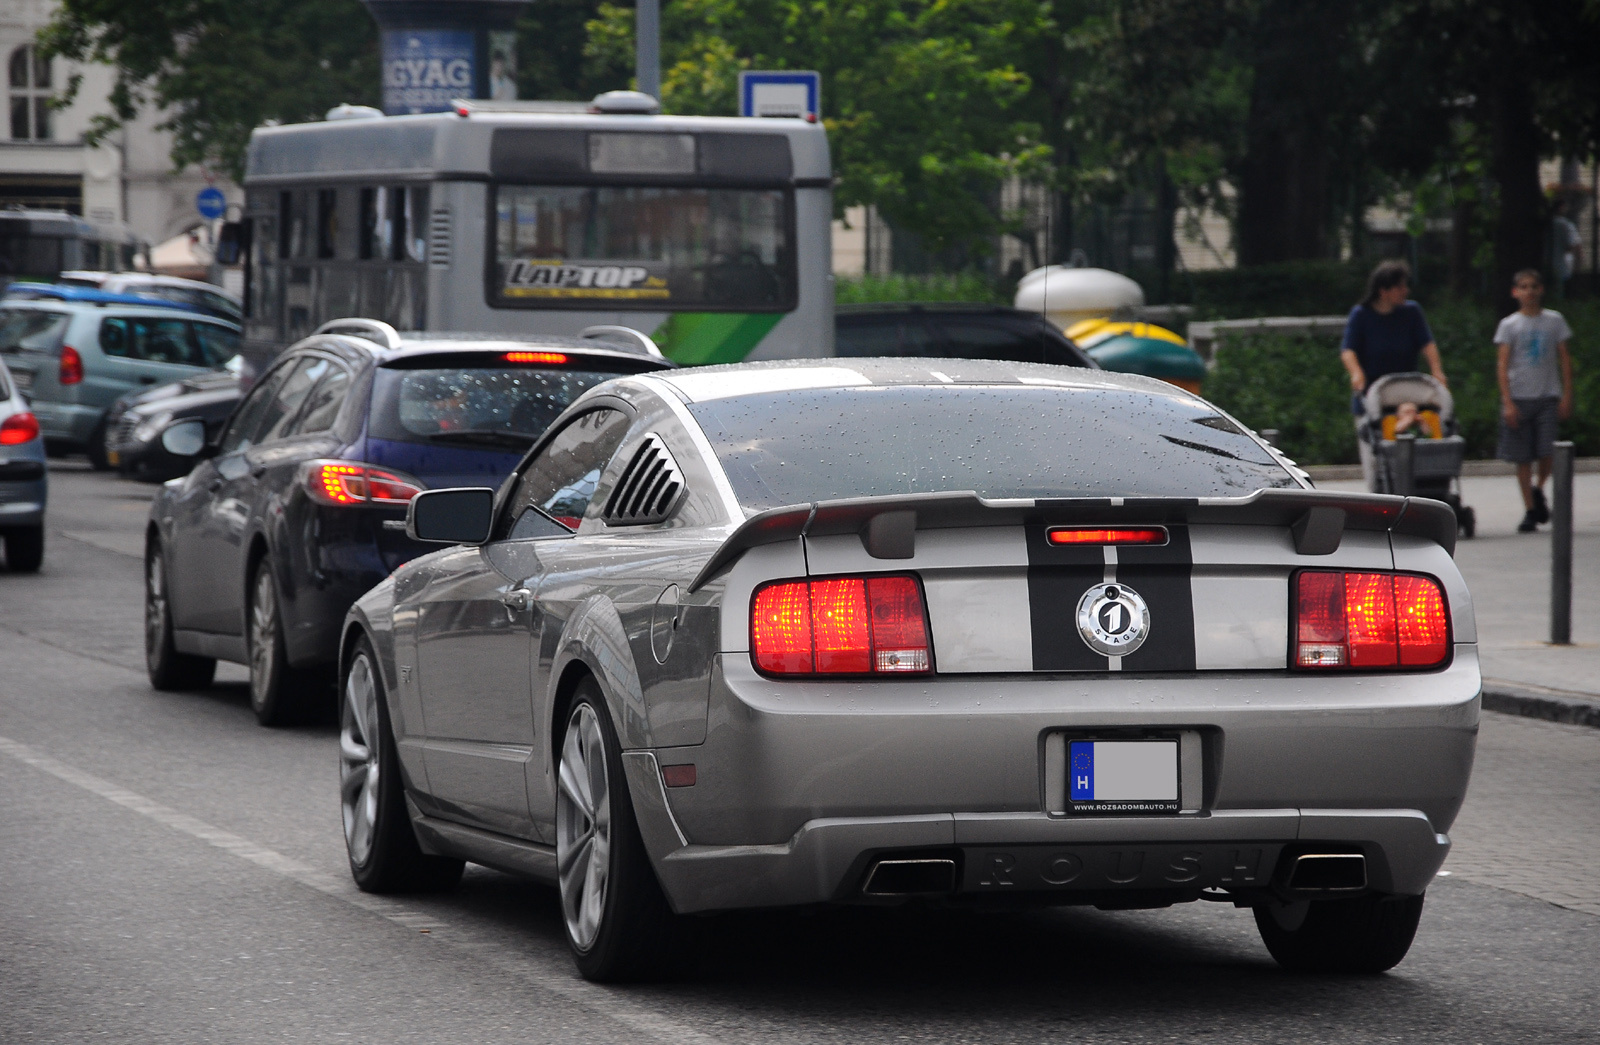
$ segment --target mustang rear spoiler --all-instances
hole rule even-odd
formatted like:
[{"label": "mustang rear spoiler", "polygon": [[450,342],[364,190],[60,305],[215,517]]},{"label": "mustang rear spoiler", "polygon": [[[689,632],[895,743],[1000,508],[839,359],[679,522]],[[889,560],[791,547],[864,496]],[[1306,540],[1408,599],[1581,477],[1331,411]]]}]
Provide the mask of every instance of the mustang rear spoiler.
[{"label": "mustang rear spoiler", "polygon": [[1299,554],[1326,555],[1338,549],[1345,529],[1406,534],[1435,541],[1453,555],[1458,530],[1454,511],[1443,502],[1424,498],[1300,489],[1263,489],[1242,498],[1172,498],[1154,497],[985,500],[972,491],[838,499],[770,509],[749,518],[724,540],[690,585],[689,592],[697,590],[751,547],[788,541],[803,536],[859,534],[869,555],[881,559],[912,558],[917,530],[1047,523],[1084,524],[1173,523],[1247,525],[1289,528]]}]

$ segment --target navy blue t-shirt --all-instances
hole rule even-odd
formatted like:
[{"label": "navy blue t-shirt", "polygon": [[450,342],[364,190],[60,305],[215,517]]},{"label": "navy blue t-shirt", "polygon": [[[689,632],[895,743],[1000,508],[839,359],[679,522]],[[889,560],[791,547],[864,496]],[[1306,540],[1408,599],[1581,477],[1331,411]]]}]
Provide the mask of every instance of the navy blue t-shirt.
[{"label": "navy blue t-shirt", "polygon": [[1409,300],[1385,315],[1365,305],[1356,305],[1349,314],[1341,347],[1355,353],[1369,384],[1378,378],[1393,373],[1417,371],[1420,350],[1434,340],[1420,306]]}]

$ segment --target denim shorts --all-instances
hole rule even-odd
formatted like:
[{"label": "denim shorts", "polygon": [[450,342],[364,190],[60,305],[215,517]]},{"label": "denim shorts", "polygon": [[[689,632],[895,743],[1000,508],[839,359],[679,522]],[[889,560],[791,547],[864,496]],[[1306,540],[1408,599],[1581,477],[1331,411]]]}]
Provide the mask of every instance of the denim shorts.
[{"label": "denim shorts", "polygon": [[1528,463],[1553,455],[1553,442],[1557,439],[1559,398],[1555,397],[1513,400],[1520,414],[1520,424],[1512,429],[1501,415],[1497,455],[1500,460],[1516,463]]}]

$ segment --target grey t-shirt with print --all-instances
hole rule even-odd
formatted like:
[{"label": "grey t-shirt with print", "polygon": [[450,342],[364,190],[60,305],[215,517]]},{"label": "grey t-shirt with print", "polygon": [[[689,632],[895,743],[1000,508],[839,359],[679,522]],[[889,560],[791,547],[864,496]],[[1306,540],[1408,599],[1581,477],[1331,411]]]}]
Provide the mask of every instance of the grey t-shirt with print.
[{"label": "grey t-shirt with print", "polygon": [[1508,371],[1512,399],[1558,398],[1562,393],[1558,348],[1561,342],[1570,340],[1573,332],[1560,312],[1546,309],[1532,316],[1517,311],[1501,320],[1494,337],[1494,343],[1510,345]]}]

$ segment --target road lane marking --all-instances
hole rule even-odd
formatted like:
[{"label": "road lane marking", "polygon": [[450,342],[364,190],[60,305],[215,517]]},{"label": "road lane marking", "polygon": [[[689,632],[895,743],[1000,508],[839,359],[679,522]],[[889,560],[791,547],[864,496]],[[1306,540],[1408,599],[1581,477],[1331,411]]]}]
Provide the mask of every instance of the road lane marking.
[{"label": "road lane marking", "polygon": [[0,736],[0,752],[43,772],[285,878],[439,941],[442,945],[464,951],[505,973],[559,996],[596,1015],[609,1018],[651,1038],[672,1045],[720,1045],[717,1039],[638,1004],[623,992],[575,979],[549,980],[535,976],[527,955],[507,955],[497,944],[468,940],[445,922],[389,899],[364,893],[351,884],[229,831],[219,828],[42,753],[25,744]]}]

